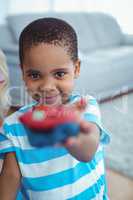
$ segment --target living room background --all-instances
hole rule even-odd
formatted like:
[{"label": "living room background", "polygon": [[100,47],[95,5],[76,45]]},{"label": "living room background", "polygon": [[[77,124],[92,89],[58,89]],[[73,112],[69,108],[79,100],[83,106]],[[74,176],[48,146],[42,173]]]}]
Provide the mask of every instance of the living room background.
[{"label": "living room background", "polygon": [[132,10],[133,6],[133,0],[50,0],[0,0],[0,48],[5,54],[9,71],[10,83],[9,93],[11,97],[11,101],[9,101],[9,106],[11,106],[11,112],[13,112],[21,106],[27,103],[29,99],[24,86],[21,75],[22,75],[19,65],[18,46],[18,41],[20,33],[27,23],[41,17],[58,17],[66,20],[73,25],[78,34],[79,41],[79,57],[81,60],[81,72],[80,76],[77,80],[75,90],[76,94],[90,94],[98,100],[101,112],[102,119],[104,126],[109,130],[111,137],[111,142],[107,149],[105,156],[108,168],[107,175],[108,188],[110,199],[117,200],[133,200],[133,137],[133,54],[133,26],[132,24],[133,14]]}]

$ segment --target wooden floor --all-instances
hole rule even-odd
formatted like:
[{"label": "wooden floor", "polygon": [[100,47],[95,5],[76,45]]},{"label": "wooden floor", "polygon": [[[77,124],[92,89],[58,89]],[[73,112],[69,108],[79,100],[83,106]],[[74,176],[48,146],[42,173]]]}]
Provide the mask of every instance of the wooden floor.
[{"label": "wooden floor", "polygon": [[133,180],[128,179],[127,177],[123,176],[120,174],[108,169],[107,172],[107,176],[108,188],[110,200],[133,200]]}]

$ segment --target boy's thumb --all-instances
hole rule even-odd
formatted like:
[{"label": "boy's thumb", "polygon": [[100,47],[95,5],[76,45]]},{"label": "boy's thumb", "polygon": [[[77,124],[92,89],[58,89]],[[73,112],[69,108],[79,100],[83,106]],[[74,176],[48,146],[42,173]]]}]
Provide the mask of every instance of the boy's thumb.
[{"label": "boy's thumb", "polygon": [[74,103],[75,109],[76,109],[81,112],[82,112],[86,109],[87,105],[87,100],[85,98],[81,98],[78,102]]}]

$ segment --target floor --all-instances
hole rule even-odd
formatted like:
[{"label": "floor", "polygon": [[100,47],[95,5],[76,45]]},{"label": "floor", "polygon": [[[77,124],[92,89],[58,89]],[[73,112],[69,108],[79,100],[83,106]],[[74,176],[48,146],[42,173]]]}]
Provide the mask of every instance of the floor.
[{"label": "floor", "polygon": [[[132,113],[133,111],[133,93],[129,93],[117,98],[113,99],[109,102],[108,102],[101,104],[101,110],[102,116],[104,123],[108,128],[112,134],[111,137],[111,142],[109,146],[108,147],[108,152],[106,148],[106,153],[111,156],[110,161],[111,159],[116,162],[116,156],[119,163],[119,168],[117,162],[117,167],[113,169],[121,169],[120,171],[126,172],[128,171],[129,172],[124,174],[130,174],[132,173],[132,163],[130,158],[132,158],[133,147],[131,138],[132,138],[132,134],[133,126],[132,127],[133,117]],[[109,196],[111,200],[133,200],[133,178],[132,180],[116,172],[108,169],[107,172],[107,177]],[[124,167],[123,163],[127,158],[127,164],[125,168]],[[126,145],[120,145],[125,143],[126,140]],[[121,133],[129,133],[125,135]],[[124,138],[129,137],[128,140]],[[118,157],[121,159],[119,160]],[[123,126],[120,125],[123,124]],[[118,148],[113,148],[116,147]]]},{"label": "floor", "polygon": [[107,171],[107,177],[108,189],[110,200],[133,200],[133,180],[128,179],[127,177],[123,176],[120,174],[116,172],[109,169]]},{"label": "floor", "polygon": [[133,179],[133,91],[132,93],[124,95],[118,98],[113,99],[102,104],[100,104],[100,107],[102,119],[102,124],[105,129],[109,132],[110,136],[110,144],[106,146],[105,147],[105,155],[107,164],[113,169],[120,172]]}]

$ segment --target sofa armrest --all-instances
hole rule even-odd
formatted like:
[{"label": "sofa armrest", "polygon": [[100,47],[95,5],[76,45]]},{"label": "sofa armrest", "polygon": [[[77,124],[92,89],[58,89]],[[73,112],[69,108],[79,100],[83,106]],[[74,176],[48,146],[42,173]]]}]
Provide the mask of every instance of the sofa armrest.
[{"label": "sofa armrest", "polygon": [[124,34],[124,45],[133,45],[133,34]]},{"label": "sofa armrest", "polygon": [[18,50],[19,52],[18,45],[14,44],[7,44],[5,45],[0,45],[0,47],[4,52],[5,54],[9,54],[18,55]]}]

